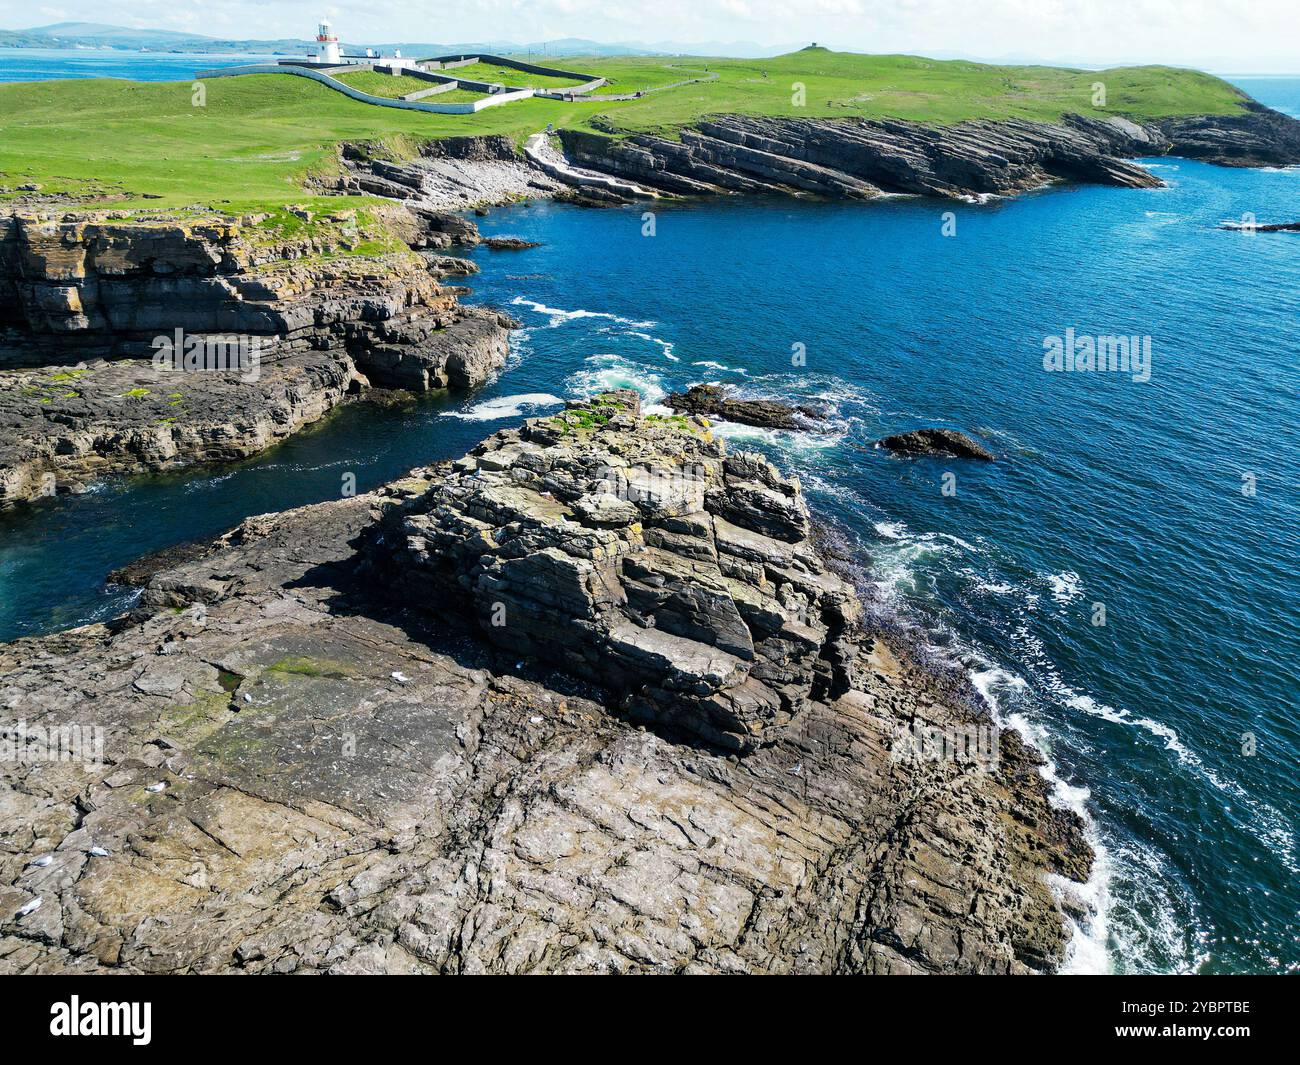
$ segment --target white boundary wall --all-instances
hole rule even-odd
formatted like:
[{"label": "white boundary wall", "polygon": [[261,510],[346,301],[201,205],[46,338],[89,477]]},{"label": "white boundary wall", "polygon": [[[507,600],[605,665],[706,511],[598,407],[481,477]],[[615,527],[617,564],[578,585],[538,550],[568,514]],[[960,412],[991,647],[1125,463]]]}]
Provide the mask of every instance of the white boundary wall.
[{"label": "white boundary wall", "polygon": [[361,102],[379,106],[443,114],[472,114],[484,109],[532,97],[535,93],[532,88],[514,89],[492,94],[474,102],[437,104],[402,99],[381,97],[362,92],[318,70],[285,64],[252,64],[241,66],[200,71],[196,75],[196,80],[258,74],[285,74],[309,78]]}]

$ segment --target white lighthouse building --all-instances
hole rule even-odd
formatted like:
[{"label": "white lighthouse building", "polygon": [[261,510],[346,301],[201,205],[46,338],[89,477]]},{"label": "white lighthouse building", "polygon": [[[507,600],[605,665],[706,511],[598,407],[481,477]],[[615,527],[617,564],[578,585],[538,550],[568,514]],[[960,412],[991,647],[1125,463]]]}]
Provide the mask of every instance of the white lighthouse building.
[{"label": "white lighthouse building", "polygon": [[336,65],[341,64],[341,58],[338,37],[334,35],[330,21],[324,18],[319,23],[316,41],[320,45],[319,62]]}]

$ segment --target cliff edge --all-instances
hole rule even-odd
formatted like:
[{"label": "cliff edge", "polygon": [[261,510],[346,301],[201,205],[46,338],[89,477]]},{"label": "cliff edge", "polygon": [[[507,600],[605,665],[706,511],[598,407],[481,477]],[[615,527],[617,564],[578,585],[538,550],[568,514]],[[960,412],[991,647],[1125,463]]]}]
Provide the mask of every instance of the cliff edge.
[{"label": "cliff edge", "polygon": [[464,263],[437,253],[453,244],[475,243],[479,235],[471,222],[439,211],[413,214],[396,205],[353,206],[343,202],[327,215],[289,208],[278,216],[119,217],[110,212],[15,211],[0,220],[0,507],[79,488],[89,478],[247,457],[317,419],[348,396],[373,387],[417,391],[474,388],[505,362],[511,319],[459,303],[465,290],[441,281]]}]

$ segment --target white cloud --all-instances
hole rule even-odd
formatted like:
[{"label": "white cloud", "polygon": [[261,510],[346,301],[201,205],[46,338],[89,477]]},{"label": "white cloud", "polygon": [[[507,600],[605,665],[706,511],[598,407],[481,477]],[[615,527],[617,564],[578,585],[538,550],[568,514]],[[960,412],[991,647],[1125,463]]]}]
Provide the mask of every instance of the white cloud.
[{"label": "white cloud", "polygon": [[403,40],[446,43],[475,40],[526,42],[568,37],[647,42],[750,41],[766,47],[788,47],[812,41],[849,50],[1043,59],[1067,62],[1163,62],[1235,70],[1258,69],[1292,70],[1300,65],[1300,19],[1295,0],[651,0],[341,0],[283,0],[272,6],[257,0],[67,0],[57,8],[31,9],[13,0],[0,0],[0,26],[25,29],[47,12],[46,21],[81,20],[175,29],[249,38],[308,37],[321,13],[329,13],[343,39],[356,43]]}]

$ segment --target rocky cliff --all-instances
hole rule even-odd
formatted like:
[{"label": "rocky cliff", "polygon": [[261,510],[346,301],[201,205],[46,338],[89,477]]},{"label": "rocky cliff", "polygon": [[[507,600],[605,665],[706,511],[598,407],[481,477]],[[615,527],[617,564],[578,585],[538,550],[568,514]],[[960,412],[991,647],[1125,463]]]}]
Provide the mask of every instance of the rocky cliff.
[{"label": "rocky cliff", "polygon": [[679,194],[755,193],[760,192],[866,199],[892,192],[947,197],[1017,193],[1058,179],[1138,188],[1160,185],[1159,179],[1129,159],[1173,153],[1233,165],[1286,165],[1300,162],[1300,122],[1253,103],[1247,113],[1234,116],[1200,116],[1141,124],[1117,116],[1104,121],[1070,114],[1053,124],[1021,120],[979,121],[936,127],[900,121],[786,119],[731,115],[702,120],[673,139],[652,134],[624,135],[611,127],[608,135],[564,128],[559,134],[568,158],[578,165],[632,180],[652,188]]},{"label": "rocky cliff", "polygon": [[844,691],[849,683],[838,638],[856,617],[856,598],[845,582],[827,570],[810,546],[810,520],[799,485],[756,454],[729,455],[697,419],[640,417],[636,392],[618,392],[570,405],[565,413],[497,434],[456,466],[461,476],[448,478],[383,530],[375,553],[386,582],[411,604],[456,602],[466,608],[489,640],[513,652],[601,682],[622,699],[629,717],[690,735],[718,749],[749,752],[805,708],[811,698]]},{"label": "rocky cliff", "polygon": [[461,272],[437,250],[478,239],[472,223],[451,214],[343,206],[321,219],[304,210],[281,219],[213,217],[187,221],[70,214],[14,213],[0,221],[0,505],[73,487],[87,477],[247,456],[320,416],[348,394],[372,386],[420,391],[476,386],[506,360],[510,321],[497,314],[460,305],[460,289],[439,283],[445,272]]},{"label": "rocky cliff", "polygon": [[[812,545],[798,485],[755,457],[728,453],[697,423],[644,419],[618,394],[494,437],[463,461],[419,473],[378,493],[250,520],[209,548],[153,575],[138,611],[118,621],[0,647],[2,740],[25,754],[0,761],[0,972],[1038,972],[1060,962],[1068,928],[1046,877],[1086,877],[1091,859],[1074,817],[1051,806],[1034,756],[1009,732],[974,750],[951,739],[988,727],[954,687],[911,666],[897,642],[856,622],[856,595]],[[643,494],[643,471],[678,470],[685,461],[704,470]],[[591,492],[592,463],[610,463],[630,491]],[[79,759],[43,759],[51,737],[86,737]],[[574,635],[620,659],[617,673],[596,670]],[[493,634],[491,603],[506,602],[505,637]],[[457,524],[470,538],[431,550]],[[536,658],[520,661],[525,635]]]},{"label": "rocky cliff", "polygon": [[1300,163],[1300,121],[1249,100],[1244,114],[1225,116],[1193,116],[1163,120],[1155,124],[1155,128],[1168,143],[1167,153],[1229,166],[1290,166]]}]

